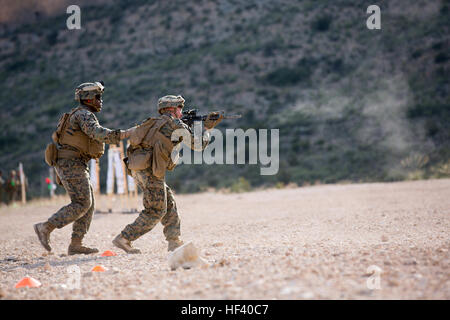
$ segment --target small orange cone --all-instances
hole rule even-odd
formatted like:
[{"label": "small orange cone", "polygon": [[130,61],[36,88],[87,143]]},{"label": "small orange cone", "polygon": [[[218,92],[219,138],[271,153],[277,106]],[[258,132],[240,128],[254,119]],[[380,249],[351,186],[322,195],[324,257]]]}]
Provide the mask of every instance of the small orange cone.
[{"label": "small orange cone", "polygon": [[30,287],[30,288],[39,287],[41,286],[41,283],[37,280],[31,277],[26,277],[21,280],[15,285],[15,288]]},{"label": "small orange cone", "polygon": [[97,266],[96,266],[90,271],[95,272],[103,272],[107,270],[103,267],[104,266],[99,265]]},{"label": "small orange cone", "polygon": [[103,252],[101,256],[103,257],[106,256],[116,256],[117,254],[112,251],[108,250],[104,252]]}]

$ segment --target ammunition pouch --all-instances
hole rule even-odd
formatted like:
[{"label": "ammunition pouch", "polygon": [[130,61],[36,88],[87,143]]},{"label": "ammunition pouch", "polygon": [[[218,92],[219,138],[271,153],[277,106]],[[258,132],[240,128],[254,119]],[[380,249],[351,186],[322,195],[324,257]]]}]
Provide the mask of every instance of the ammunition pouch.
[{"label": "ammunition pouch", "polygon": [[172,150],[165,147],[163,141],[165,140],[156,140],[154,143],[154,150],[152,160],[152,171],[153,175],[160,179],[164,177],[165,176],[165,172],[169,165],[171,159],[170,158],[170,150]]},{"label": "ammunition pouch", "polygon": [[150,151],[142,149],[137,149],[133,151],[128,153],[128,157],[123,160],[127,159],[126,165],[128,170],[138,171],[140,170],[144,170],[150,167],[150,160],[152,153]]},{"label": "ammunition pouch", "polygon": [[53,143],[51,143],[47,145],[45,152],[45,161],[48,165],[52,167],[55,166],[58,158],[58,150],[55,144]]},{"label": "ammunition pouch", "polygon": [[78,150],[87,157],[97,159],[103,155],[104,151],[104,144],[88,137],[87,135],[80,131],[76,131],[67,129],[67,134],[62,135],[59,140],[59,143],[71,146]]},{"label": "ammunition pouch", "polygon": [[130,135],[130,146],[127,151],[128,157],[128,168],[131,170],[143,170],[149,168],[151,165],[152,174],[160,179],[164,178],[166,170],[172,170],[175,166],[171,159],[171,152],[173,148],[172,142],[159,131],[171,119],[164,116],[159,118],[149,118]]},{"label": "ammunition pouch", "polygon": [[54,142],[63,145],[68,145],[73,147],[78,150],[82,156],[76,156],[79,157],[92,159],[97,159],[101,157],[104,153],[104,143],[95,140],[90,138],[83,132],[79,129],[73,129],[68,126],[70,117],[79,109],[79,107],[74,109],[69,113],[66,113],[61,117],[57,126],[57,130],[52,134],[52,138]]},{"label": "ammunition pouch", "polygon": [[61,149],[59,150],[58,151],[58,159],[80,159],[88,162],[89,158],[81,154],[80,152],[66,149]]}]

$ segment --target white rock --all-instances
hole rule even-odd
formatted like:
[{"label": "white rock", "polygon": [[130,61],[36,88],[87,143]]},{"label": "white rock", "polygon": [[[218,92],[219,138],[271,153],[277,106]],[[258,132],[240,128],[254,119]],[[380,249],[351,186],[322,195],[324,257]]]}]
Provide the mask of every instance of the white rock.
[{"label": "white rock", "polygon": [[301,290],[297,287],[289,286],[285,287],[280,291],[281,296],[282,295],[288,295],[290,294],[299,292]]},{"label": "white rock", "polygon": [[203,266],[208,264],[199,254],[199,250],[194,246],[192,242],[188,242],[175,250],[173,252],[169,253],[168,260],[171,270],[174,270],[180,267],[187,269],[198,266]]},{"label": "white rock", "polygon": [[301,294],[300,293],[300,297],[304,299],[312,299],[314,297],[314,293],[310,292],[305,292]]}]

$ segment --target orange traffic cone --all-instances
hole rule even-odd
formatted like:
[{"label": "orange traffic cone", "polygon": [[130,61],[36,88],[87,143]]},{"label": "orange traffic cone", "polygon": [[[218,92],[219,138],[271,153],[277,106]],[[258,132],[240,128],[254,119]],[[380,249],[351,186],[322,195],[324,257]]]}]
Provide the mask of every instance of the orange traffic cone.
[{"label": "orange traffic cone", "polygon": [[97,266],[96,266],[90,271],[95,272],[103,272],[107,270],[103,267],[104,266],[99,265]]},{"label": "orange traffic cone", "polygon": [[101,256],[103,257],[106,256],[116,256],[117,254],[112,251],[108,250],[104,252],[103,252]]},{"label": "orange traffic cone", "polygon": [[30,287],[30,288],[39,287],[41,286],[41,283],[37,280],[31,277],[26,277],[21,280],[15,285],[15,288]]}]

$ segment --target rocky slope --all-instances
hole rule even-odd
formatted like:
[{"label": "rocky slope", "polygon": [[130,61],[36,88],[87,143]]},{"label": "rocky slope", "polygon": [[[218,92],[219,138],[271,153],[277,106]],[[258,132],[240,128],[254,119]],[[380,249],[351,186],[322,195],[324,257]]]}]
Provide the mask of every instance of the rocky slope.
[{"label": "rocky slope", "polygon": [[[294,1],[226,0],[185,2],[181,1],[102,1],[79,2],[82,13],[82,30],[67,30],[65,7],[55,6],[39,15],[14,24],[5,19],[0,32],[0,161],[4,170],[12,168],[22,161],[29,176],[32,197],[46,193],[43,181],[48,171],[43,159],[43,151],[60,114],[73,106],[73,90],[81,82],[103,79],[107,87],[100,119],[103,126],[126,128],[153,114],[158,97],[172,93],[184,95],[188,105],[205,110],[224,110],[245,115],[241,120],[223,122],[218,128],[280,128],[280,172],[274,176],[261,177],[258,165],[220,166],[183,166],[168,176],[169,182],[182,192],[203,190],[209,186],[230,187],[242,176],[253,186],[289,182],[301,184],[317,181],[378,181],[445,176],[449,175],[449,35],[449,1],[380,1],[382,30],[367,30],[366,25],[368,1]],[[103,177],[107,159],[102,159]]]}]

